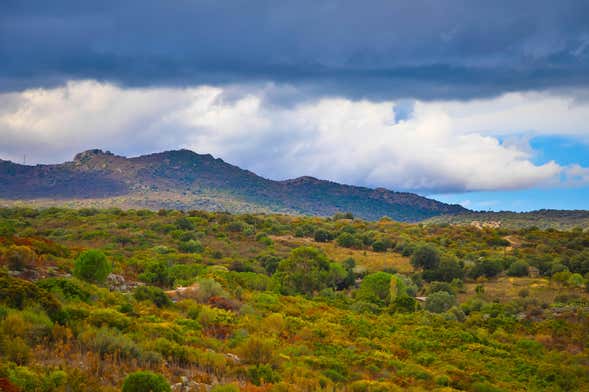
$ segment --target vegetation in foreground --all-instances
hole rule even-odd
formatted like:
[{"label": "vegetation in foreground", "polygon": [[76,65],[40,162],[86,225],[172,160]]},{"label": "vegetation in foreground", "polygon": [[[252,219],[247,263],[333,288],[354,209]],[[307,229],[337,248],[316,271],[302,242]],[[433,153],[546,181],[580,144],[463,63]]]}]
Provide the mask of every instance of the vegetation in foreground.
[{"label": "vegetation in foreground", "polygon": [[328,219],[277,215],[233,215],[225,213],[131,210],[0,208],[0,389],[31,391],[140,391],[148,384],[152,390],[273,391],[376,391],[419,390],[514,391],[520,390],[555,391],[589,390],[589,292],[589,233],[578,229],[565,232],[555,230],[484,228],[462,226],[401,224],[387,219],[369,223],[343,214]]}]

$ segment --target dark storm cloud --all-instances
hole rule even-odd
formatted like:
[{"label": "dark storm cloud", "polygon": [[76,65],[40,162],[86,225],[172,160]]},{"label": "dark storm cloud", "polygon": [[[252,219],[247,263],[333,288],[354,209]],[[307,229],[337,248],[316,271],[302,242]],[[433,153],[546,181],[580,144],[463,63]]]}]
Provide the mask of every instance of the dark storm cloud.
[{"label": "dark storm cloud", "polygon": [[354,1],[292,1],[144,0],[119,1],[105,0],[96,2],[3,0],[0,5],[0,89],[5,91],[57,85],[71,79],[94,79],[114,82],[126,86],[179,86],[199,84],[238,84],[270,81],[295,84],[313,94],[319,93],[374,98],[408,97],[425,98],[465,98],[497,94],[508,91],[589,85],[589,1],[435,1],[431,0],[409,1],[376,0]]}]

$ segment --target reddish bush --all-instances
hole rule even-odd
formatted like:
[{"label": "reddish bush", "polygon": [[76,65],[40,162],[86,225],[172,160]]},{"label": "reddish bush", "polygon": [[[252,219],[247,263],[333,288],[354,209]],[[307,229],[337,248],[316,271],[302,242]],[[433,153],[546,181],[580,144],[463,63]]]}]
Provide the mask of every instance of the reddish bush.
[{"label": "reddish bush", "polygon": [[239,304],[235,301],[222,297],[217,296],[209,297],[208,304],[213,307],[231,311],[237,311],[239,308]]},{"label": "reddish bush", "polygon": [[0,391],[7,392],[19,392],[22,390],[16,386],[9,381],[8,379],[4,378],[0,378]]}]

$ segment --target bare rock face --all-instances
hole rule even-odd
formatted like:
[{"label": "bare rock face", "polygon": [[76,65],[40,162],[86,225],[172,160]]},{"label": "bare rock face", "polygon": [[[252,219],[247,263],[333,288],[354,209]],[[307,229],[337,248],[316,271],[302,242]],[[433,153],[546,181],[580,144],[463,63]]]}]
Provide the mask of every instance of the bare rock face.
[{"label": "bare rock face", "polygon": [[194,381],[188,379],[186,376],[181,377],[181,382],[172,385],[172,392],[207,392],[212,389],[212,385],[202,383],[198,383]]},{"label": "bare rock face", "polygon": [[106,284],[111,291],[119,291],[124,292],[129,291],[133,289],[138,286],[142,286],[143,283],[131,281],[128,281],[121,275],[111,273],[107,276],[106,280]]}]

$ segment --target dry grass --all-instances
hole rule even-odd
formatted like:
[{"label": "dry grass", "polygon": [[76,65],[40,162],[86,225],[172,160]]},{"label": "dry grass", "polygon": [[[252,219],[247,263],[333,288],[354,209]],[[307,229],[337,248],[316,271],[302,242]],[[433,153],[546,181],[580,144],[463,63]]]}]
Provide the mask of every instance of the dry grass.
[{"label": "dry grass", "polygon": [[463,302],[475,296],[476,296],[476,286],[481,285],[484,287],[484,297],[488,300],[498,300],[502,302],[510,301],[518,297],[523,289],[527,289],[529,293],[529,298],[534,298],[541,302],[552,303],[557,295],[579,295],[588,299],[589,295],[580,288],[566,288],[551,282],[545,278],[517,277],[500,277],[496,279],[465,284],[466,293],[459,294],[459,302]]},{"label": "dry grass", "polygon": [[279,244],[290,247],[305,246],[313,246],[321,249],[333,260],[337,262],[341,262],[351,257],[355,260],[358,267],[363,268],[370,272],[379,271],[389,268],[393,268],[401,273],[409,273],[414,271],[408,258],[392,252],[376,252],[365,250],[359,250],[340,247],[333,242],[323,243],[316,242],[309,238],[299,238],[288,235],[286,236],[271,236],[272,240]]}]

